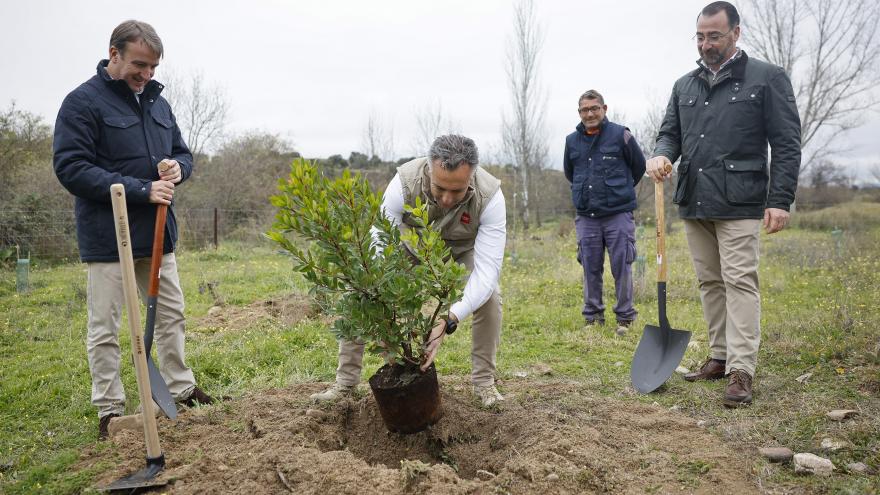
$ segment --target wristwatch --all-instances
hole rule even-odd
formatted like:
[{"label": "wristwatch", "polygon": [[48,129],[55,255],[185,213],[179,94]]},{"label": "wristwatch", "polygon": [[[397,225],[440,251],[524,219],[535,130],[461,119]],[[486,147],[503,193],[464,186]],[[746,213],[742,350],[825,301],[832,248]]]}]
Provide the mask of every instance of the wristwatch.
[{"label": "wristwatch", "polygon": [[446,318],[445,321],[446,325],[445,332],[448,336],[449,335],[453,334],[457,329],[458,323],[459,322],[451,318]]}]

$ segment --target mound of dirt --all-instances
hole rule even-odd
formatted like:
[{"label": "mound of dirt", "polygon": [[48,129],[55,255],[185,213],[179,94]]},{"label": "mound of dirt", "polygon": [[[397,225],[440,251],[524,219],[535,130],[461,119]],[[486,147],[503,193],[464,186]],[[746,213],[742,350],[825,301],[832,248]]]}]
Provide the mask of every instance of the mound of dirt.
[{"label": "mound of dirt", "polygon": [[[578,383],[518,381],[503,386],[507,399],[499,408],[482,409],[472,396],[467,383],[461,378],[441,379],[444,416],[431,430],[411,435],[391,434],[385,428],[371,394],[367,390],[354,399],[318,406],[309,402],[308,395],[326,386],[312,382],[251,395],[223,404],[183,412],[175,423],[163,418],[159,423],[161,442],[168,464],[161,476],[170,482],[160,491],[175,494],[246,493],[250,495],[276,493],[333,494],[363,495],[417,493],[436,494],[511,493],[521,494],[580,493],[756,493],[747,468],[750,463],[724,445],[719,438],[697,426],[694,420],[663,408],[598,397]],[[110,449],[89,448],[81,457],[80,470],[99,463],[116,467],[102,473],[95,483],[100,487],[145,466],[142,431],[125,431],[117,434]]]},{"label": "mound of dirt", "polygon": [[192,319],[191,327],[196,331],[208,332],[212,333],[226,329],[244,328],[256,321],[267,319],[274,319],[289,327],[294,325],[303,319],[312,318],[319,314],[314,298],[298,294],[290,294],[282,297],[255,302],[246,306],[226,305],[216,305],[211,307],[205,316]]}]

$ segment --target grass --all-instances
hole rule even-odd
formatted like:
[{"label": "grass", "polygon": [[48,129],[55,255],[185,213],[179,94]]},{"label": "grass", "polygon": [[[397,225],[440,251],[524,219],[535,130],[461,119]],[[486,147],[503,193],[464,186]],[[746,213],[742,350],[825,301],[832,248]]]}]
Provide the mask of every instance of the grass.
[{"label": "grass", "polygon": [[[876,348],[880,339],[880,320],[873,297],[880,282],[880,229],[859,229],[834,237],[829,230],[790,230],[762,238],[762,339],[754,407],[729,411],[719,405],[724,383],[689,384],[674,376],[659,393],[640,397],[627,390],[630,360],[644,324],[657,322],[652,263],[648,263],[635,300],[640,313],[636,329],[623,338],[615,337],[613,325],[613,282],[607,269],[605,293],[608,326],[582,330],[580,268],[575,259],[574,232],[550,223],[509,245],[502,280],[504,323],[498,362],[501,382],[538,364],[549,366],[554,376],[579,381],[596,394],[632,401],[656,402],[704,422],[719,438],[744,452],[743,468],[750,470],[760,486],[768,490],[819,493],[868,493],[880,491],[878,478],[845,473],[845,468],[830,478],[796,477],[790,468],[767,464],[757,456],[755,448],[778,445],[830,457],[840,469],[850,462],[864,462],[876,471],[880,466],[880,366]],[[49,266],[33,263],[30,294],[16,295],[14,270],[0,272],[0,493],[79,493],[89,487],[95,473],[74,470],[84,447],[107,448],[95,442],[98,420],[89,402],[90,382],[85,350],[85,266],[78,264]],[[270,318],[255,318],[240,329],[206,327],[198,323],[218,297],[234,307],[308,289],[300,277],[291,270],[288,258],[267,246],[225,245],[218,250],[180,252],[179,261],[188,314],[187,356],[200,385],[212,393],[235,396],[301,381],[332,381],[336,365],[336,344],[320,319],[307,319],[290,328]],[[680,224],[667,239],[669,262],[669,319],[674,327],[693,331],[694,346],[682,362],[691,369],[709,353],[697,287]],[[457,334],[445,342],[437,367],[441,374],[467,375],[470,370],[470,325],[466,322]],[[685,483],[711,468],[710,464],[682,464],[677,475]],[[833,409],[856,409],[861,415],[840,424],[826,420],[825,413]],[[136,389],[132,367],[123,362],[122,377],[133,411]],[[833,454],[818,448],[825,437],[849,441],[852,447]],[[652,261],[654,247],[650,227],[639,241],[640,253]],[[365,361],[364,379],[381,364],[370,355]],[[127,353],[128,339],[124,324],[119,338]],[[813,373],[803,384],[794,379],[805,373]]]}]

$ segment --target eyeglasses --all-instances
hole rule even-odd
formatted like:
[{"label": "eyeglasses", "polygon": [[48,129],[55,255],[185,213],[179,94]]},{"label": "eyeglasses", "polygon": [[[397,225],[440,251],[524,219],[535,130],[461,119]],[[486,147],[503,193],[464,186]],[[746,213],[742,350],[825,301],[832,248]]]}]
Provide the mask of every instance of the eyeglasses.
[{"label": "eyeglasses", "polygon": [[703,43],[707,38],[711,44],[719,43],[718,42],[732,32],[734,28],[724,33],[720,33],[716,32],[710,33],[707,36],[702,33],[696,33],[692,39],[697,41],[697,43]]},{"label": "eyeglasses", "polygon": [[603,107],[597,105],[595,106],[580,108],[578,109],[579,113],[583,114],[598,113],[602,108]]}]

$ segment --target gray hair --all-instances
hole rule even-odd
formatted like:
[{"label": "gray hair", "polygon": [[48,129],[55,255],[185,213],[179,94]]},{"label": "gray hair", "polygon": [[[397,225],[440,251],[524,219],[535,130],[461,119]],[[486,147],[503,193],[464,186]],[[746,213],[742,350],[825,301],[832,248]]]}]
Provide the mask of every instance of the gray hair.
[{"label": "gray hair", "polygon": [[582,94],[579,98],[578,103],[579,106],[582,100],[589,99],[593,99],[598,100],[601,105],[605,105],[604,98],[597,90],[591,89]]},{"label": "gray hair", "polygon": [[467,164],[471,167],[475,167],[479,162],[478,151],[476,145],[472,139],[459,135],[450,134],[437,137],[433,142],[429,151],[429,162],[433,165],[433,161],[440,161],[441,167],[449,171],[454,171],[463,163]]},{"label": "gray hair", "polygon": [[110,42],[110,47],[116,47],[120,54],[124,55],[127,42],[133,42],[142,41],[154,52],[162,59],[163,53],[163,45],[160,38],[152,26],[145,22],[134,20],[127,20],[118,25],[112,32]]}]

